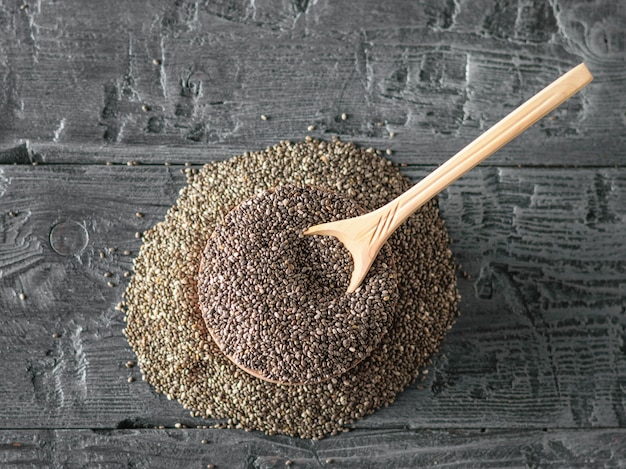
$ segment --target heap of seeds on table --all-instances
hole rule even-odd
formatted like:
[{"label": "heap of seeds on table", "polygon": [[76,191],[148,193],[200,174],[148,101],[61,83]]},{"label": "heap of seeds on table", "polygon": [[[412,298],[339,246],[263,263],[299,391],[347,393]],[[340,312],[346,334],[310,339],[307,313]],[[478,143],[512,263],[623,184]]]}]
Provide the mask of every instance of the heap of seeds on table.
[{"label": "heap of seeds on table", "polygon": [[214,341],[204,320],[200,304],[198,279],[201,260],[212,234],[231,210],[258,195],[280,186],[309,187],[330,191],[350,199],[365,210],[373,210],[392,200],[411,186],[411,182],[378,151],[335,140],[331,142],[309,139],[299,143],[282,142],[263,151],[246,153],[223,162],[210,163],[198,171],[188,170],[188,184],[181,191],[178,201],[167,213],[164,221],[145,233],[144,242],[134,265],[134,275],[126,291],[122,305],[126,312],[126,336],[137,357],[145,380],[170,399],[176,399],[195,416],[225,419],[227,426],[307,438],[319,438],[348,430],[353,422],[393,402],[397,394],[417,378],[441,343],[458,314],[455,270],[446,229],[439,213],[436,199],[428,203],[406,221],[387,242],[394,263],[397,300],[375,347],[365,348],[367,356],[355,366],[343,373],[320,382],[301,384],[277,384],[254,376],[235,364]]}]

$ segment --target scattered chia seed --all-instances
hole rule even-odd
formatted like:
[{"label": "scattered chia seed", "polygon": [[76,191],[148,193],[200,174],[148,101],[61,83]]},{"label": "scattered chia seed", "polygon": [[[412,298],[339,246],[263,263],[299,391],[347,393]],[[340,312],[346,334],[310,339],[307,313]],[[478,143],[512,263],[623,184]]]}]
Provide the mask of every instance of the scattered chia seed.
[{"label": "scattered chia seed", "polygon": [[[283,142],[264,151],[250,152],[223,162],[210,163],[195,174],[187,173],[188,183],[162,222],[145,232],[141,249],[134,261],[134,274],[125,293],[122,306],[126,314],[126,336],[136,354],[145,380],[170,399],[175,399],[198,416],[228,419],[220,428],[233,427],[317,439],[345,431],[351,423],[394,401],[396,395],[413,382],[438,348],[457,315],[458,298],[454,264],[448,246],[448,236],[434,200],[428,203],[406,221],[388,240],[397,272],[398,298],[393,321],[377,346],[362,362],[342,375],[320,383],[300,385],[280,385],[256,378],[231,362],[211,338],[199,307],[198,274],[202,255],[212,233],[229,211],[260,193],[278,186],[314,187],[335,192],[353,200],[366,210],[375,209],[404,192],[412,183],[377,150],[368,151],[337,139],[327,142],[312,139],[299,143]],[[319,158],[326,154],[326,163]]]}]

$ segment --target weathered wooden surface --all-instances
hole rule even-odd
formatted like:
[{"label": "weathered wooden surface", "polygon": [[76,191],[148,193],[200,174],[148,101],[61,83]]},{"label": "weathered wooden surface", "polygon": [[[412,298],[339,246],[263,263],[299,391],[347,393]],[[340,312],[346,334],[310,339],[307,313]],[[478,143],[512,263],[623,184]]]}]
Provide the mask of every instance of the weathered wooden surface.
[{"label": "weathered wooden surface", "polygon": [[[93,148],[108,146],[111,160],[123,162],[140,147],[173,147],[171,154],[143,150],[142,161],[219,158],[286,139],[300,139],[313,123],[319,136],[339,134],[367,145],[394,148],[397,161],[438,163],[570,67],[584,60],[596,77],[595,83],[521,138],[520,142],[495,156],[493,162],[520,164],[621,164],[626,155],[624,78],[626,74],[624,27],[626,19],[623,2],[616,0],[583,1],[579,0],[487,0],[355,1],[348,4],[325,1],[262,1],[218,0],[195,2],[154,0],[91,2],[38,0],[21,9],[19,0],[0,4],[0,144],[7,147],[26,140],[35,154],[46,162],[94,162]],[[387,140],[391,131],[398,134],[392,143]]]},{"label": "weathered wooden surface", "polygon": [[[32,3],[0,2],[0,391],[0,467],[174,467],[281,467],[288,458],[299,467],[405,467],[445,465],[456,467],[626,467],[626,147],[626,7],[618,0],[558,0],[282,1],[92,2],[39,0]],[[444,193],[439,200],[460,265],[461,315],[426,375],[389,406],[357,423],[352,433],[315,442],[229,430],[174,429],[174,424],[209,425],[216,421],[191,418],[178,404],[158,395],[140,379],[139,369],[123,366],[134,357],[122,334],[123,314],[115,310],[141,242],[134,235],[160,221],[185,183],[182,162],[199,164],[308,134],[329,139],[332,135],[393,151],[391,158],[416,180],[558,75],[584,60],[597,78],[583,92]]]},{"label": "weathered wooden surface", "polygon": [[[462,315],[449,335],[427,378],[400,395],[396,403],[359,422],[355,427],[365,429],[505,428],[542,429],[623,428],[626,423],[624,384],[626,380],[624,289],[626,210],[626,178],[620,169],[550,169],[480,168],[465,177],[441,196],[441,207],[454,240],[453,249],[469,279],[459,276]],[[9,166],[2,168],[0,208],[3,225],[8,227],[2,246],[3,269],[0,284],[0,348],[7,366],[0,387],[0,428],[150,428],[161,425],[171,428],[178,422],[191,426],[216,422],[193,419],[178,405],[155,393],[142,381],[127,383],[127,376],[139,377],[138,370],[123,366],[133,355],[122,334],[123,315],[114,308],[127,281],[122,273],[131,267],[131,258],[122,253],[127,249],[136,252],[140,244],[133,234],[155,224],[174,201],[185,177],[173,167],[40,166]],[[51,232],[60,223],[75,223],[84,229],[84,250],[58,253],[50,246]],[[428,169],[406,167],[405,172],[417,179]],[[116,253],[107,253],[110,246],[118,247]]]},{"label": "weathered wooden surface", "polygon": [[266,436],[228,430],[167,429],[163,430],[66,430],[0,431],[0,460],[3,468],[100,467],[108,468],[131,467],[165,467],[206,468],[210,463],[219,468],[284,468],[289,460],[294,468],[404,468],[427,467],[474,468],[511,466],[532,468],[545,467],[556,468],[623,467],[621,448],[626,445],[626,430],[569,430],[557,432],[537,430],[516,431],[504,430],[485,431],[475,430],[361,430],[316,442]]}]

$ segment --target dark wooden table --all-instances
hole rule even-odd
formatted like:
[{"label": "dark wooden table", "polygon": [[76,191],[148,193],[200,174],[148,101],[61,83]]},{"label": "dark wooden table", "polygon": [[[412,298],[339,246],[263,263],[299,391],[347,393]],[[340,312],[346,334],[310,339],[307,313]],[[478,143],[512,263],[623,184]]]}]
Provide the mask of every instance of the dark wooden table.
[{"label": "dark wooden table", "polygon": [[[0,3],[0,467],[270,467],[283,467],[288,459],[297,467],[626,467],[626,8],[623,0],[354,0],[341,2],[297,0],[144,1],[10,0]],[[307,135],[328,139],[334,136],[393,152],[390,158],[417,180],[557,76],[584,60],[596,77],[589,87],[441,195],[440,201],[458,263],[462,314],[425,377],[399,396],[396,403],[358,422],[352,432],[318,441],[266,436],[257,432],[195,428],[217,422],[193,418],[179,404],[155,393],[126,362],[135,358],[122,333],[124,314],[116,310],[141,241],[134,236],[161,220],[186,182],[180,170]]]}]

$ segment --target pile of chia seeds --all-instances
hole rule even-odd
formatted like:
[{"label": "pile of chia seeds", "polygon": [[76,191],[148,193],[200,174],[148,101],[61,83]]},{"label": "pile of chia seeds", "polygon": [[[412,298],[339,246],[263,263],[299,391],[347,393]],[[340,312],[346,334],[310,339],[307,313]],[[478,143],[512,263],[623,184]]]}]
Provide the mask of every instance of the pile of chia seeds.
[{"label": "pile of chia seeds", "polygon": [[326,142],[309,139],[299,143],[283,142],[264,151],[250,153],[207,165],[198,172],[188,171],[188,185],[182,189],[177,204],[168,211],[164,220],[146,233],[141,251],[135,261],[135,273],[126,291],[122,306],[127,310],[125,334],[138,359],[144,379],[169,398],[177,400],[194,415],[228,419],[228,426],[307,438],[320,438],[346,430],[356,420],[394,401],[396,395],[414,380],[440,345],[457,314],[458,293],[449,240],[435,201],[428,203],[404,223],[388,241],[395,262],[397,301],[392,316],[387,322],[387,331],[370,353],[359,364],[340,375],[319,383],[294,385],[273,383],[256,377],[237,366],[223,353],[211,336],[202,315],[198,287],[200,263],[212,233],[233,208],[272,188],[288,185],[303,188],[309,186],[334,192],[349,198],[368,211],[380,207],[409,188],[412,183],[377,151],[338,141]]},{"label": "pile of chia seeds", "polygon": [[337,239],[326,236],[304,236],[303,232],[312,225],[362,215],[363,211],[354,201],[335,193],[308,187],[302,188],[287,185],[272,189],[240,205],[228,214],[211,236],[204,253],[199,275],[200,306],[209,331],[220,348],[233,362],[254,375],[275,382],[298,384],[316,383],[344,373],[368,356],[380,341],[395,316],[397,295],[397,283],[394,265],[389,247],[379,254],[361,286],[353,294],[346,294],[352,270],[352,261],[349,253]]}]

